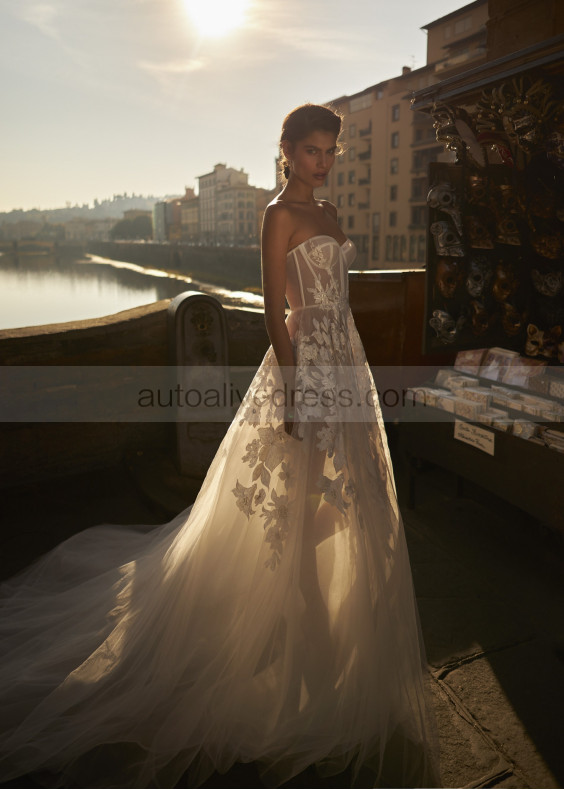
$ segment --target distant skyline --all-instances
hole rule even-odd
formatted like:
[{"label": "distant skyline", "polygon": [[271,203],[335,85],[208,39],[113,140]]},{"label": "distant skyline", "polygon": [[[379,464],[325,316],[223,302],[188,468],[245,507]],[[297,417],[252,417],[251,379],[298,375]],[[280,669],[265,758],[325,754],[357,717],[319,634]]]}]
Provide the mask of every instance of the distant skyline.
[{"label": "distant skyline", "polygon": [[59,208],[68,203],[80,205],[122,194],[152,195],[183,194],[185,185],[197,189],[197,176],[210,172],[218,161],[245,171],[254,186],[273,188],[278,138],[283,117],[292,108],[306,101],[323,103],[401,74],[402,66],[423,67],[426,61],[426,33],[419,28],[468,4],[457,0],[386,0],[226,0],[179,0],[4,0],[0,7],[1,120],[0,211]]}]

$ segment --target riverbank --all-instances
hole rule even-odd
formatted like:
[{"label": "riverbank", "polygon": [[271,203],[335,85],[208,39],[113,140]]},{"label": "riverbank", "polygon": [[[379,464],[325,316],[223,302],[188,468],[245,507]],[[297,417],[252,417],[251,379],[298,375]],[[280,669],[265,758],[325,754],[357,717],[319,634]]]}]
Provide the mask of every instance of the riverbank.
[{"label": "riverbank", "polygon": [[164,243],[118,241],[120,242],[92,242],[87,245],[86,252],[106,258],[125,261],[143,266],[183,275],[230,290],[244,290],[254,293],[262,293],[260,258],[260,250],[256,247],[210,247],[198,246],[181,243],[176,244]]}]

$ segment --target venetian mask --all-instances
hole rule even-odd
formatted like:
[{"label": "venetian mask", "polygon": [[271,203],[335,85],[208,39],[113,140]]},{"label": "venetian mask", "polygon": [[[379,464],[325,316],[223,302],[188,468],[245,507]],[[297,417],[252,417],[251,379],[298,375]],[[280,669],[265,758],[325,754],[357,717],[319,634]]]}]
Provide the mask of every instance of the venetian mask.
[{"label": "venetian mask", "polygon": [[551,330],[543,331],[533,324],[527,325],[527,338],[525,348],[525,353],[530,356],[534,356],[541,355],[550,358],[556,355],[558,343],[562,330],[561,326],[554,326]]},{"label": "venetian mask", "polygon": [[531,245],[536,252],[543,257],[553,260],[557,259],[560,257],[562,250],[562,236],[558,233],[548,233],[536,232],[531,235]]},{"label": "venetian mask", "polygon": [[477,249],[494,249],[494,244],[490,232],[485,222],[479,216],[470,214],[465,217],[465,224],[470,246]]},{"label": "venetian mask", "polygon": [[442,310],[434,310],[431,318],[429,321],[430,326],[435,330],[438,339],[439,339],[444,343],[451,343],[455,341],[456,337],[461,321],[455,322],[454,318],[447,312]]},{"label": "venetian mask", "polygon": [[522,318],[520,313],[513,305],[506,303],[502,303],[502,325],[506,335],[513,336],[519,333],[522,327]]},{"label": "venetian mask", "polygon": [[430,230],[434,237],[436,251],[439,256],[446,256],[463,257],[464,253],[460,237],[447,221],[437,221],[430,225]]},{"label": "venetian mask", "polygon": [[474,174],[469,176],[467,181],[468,189],[468,198],[469,202],[475,205],[481,205],[486,206],[488,201],[488,182],[486,178],[481,175]]},{"label": "venetian mask", "polygon": [[464,150],[464,144],[457,129],[455,111],[450,108],[446,105],[434,104],[431,114],[434,120],[434,127],[436,131],[436,140],[444,145],[445,149],[454,151],[458,154]]},{"label": "venetian mask", "polygon": [[551,271],[544,273],[541,272],[537,269],[531,269],[531,275],[534,287],[539,293],[545,296],[552,297],[556,296],[561,291],[564,284],[564,274],[560,271]]},{"label": "venetian mask", "polygon": [[460,261],[448,258],[438,258],[436,270],[435,282],[440,292],[443,297],[449,299],[453,297],[456,290],[461,279],[462,273],[460,269]]},{"label": "venetian mask", "polygon": [[501,200],[501,208],[504,213],[518,214],[521,213],[521,209],[517,195],[512,184],[502,184],[498,187]]},{"label": "venetian mask", "polygon": [[474,256],[470,259],[469,270],[466,282],[466,288],[470,296],[475,297],[482,297],[493,275],[489,262],[485,256]]},{"label": "venetian mask", "polygon": [[494,281],[492,291],[495,300],[499,302],[506,302],[516,291],[519,285],[519,282],[515,274],[513,267],[507,262],[501,261],[496,267]]},{"label": "venetian mask", "polygon": [[560,124],[558,127],[548,134],[545,144],[547,157],[551,163],[564,170],[564,124]]},{"label": "venetian mask", "polygon": [[459,208],[459,201],[454,187],[448,183],[439,183],[431,188],[427,196],[427,202],[429,207],[447,213],[452,219],[459,235],[462,235],[462,226]]},{"label": "venetian mask", "polygon": [[517,246],[521,246],[521,240],[517,224],[514,218],[510,215],[505,215],[499,218],[496,228],[496,241],[503,244]]},{"label": "venetian mask", "polygon": [[483,303],[477,300],[472,300],[470,303],[470,318],[473,335],[480,336],[486,333],[489,329],[492,318],[488,313]]}]

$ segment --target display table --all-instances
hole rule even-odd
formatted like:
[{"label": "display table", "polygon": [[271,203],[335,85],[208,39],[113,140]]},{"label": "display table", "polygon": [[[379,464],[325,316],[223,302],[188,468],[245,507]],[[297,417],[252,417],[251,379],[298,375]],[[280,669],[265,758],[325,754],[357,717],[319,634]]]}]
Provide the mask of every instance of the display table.
[{"label": "display table", "polygon": [[[416,463],[418,459],[427,460],[452,471],[462,480],[467,479],[519,507],[540,521],[564,533],[564,454],[555,450],[512,434],[461,418],[438,408],[417,404],[409,404],[409,415],[399,423],[399,445],[408,462],[409,472],[409,490],[408,507],[413,508],[415,504]],[[479,435],[493,443],[493,453],[467,443],[455,437],[455,421],[477,427]]]}]

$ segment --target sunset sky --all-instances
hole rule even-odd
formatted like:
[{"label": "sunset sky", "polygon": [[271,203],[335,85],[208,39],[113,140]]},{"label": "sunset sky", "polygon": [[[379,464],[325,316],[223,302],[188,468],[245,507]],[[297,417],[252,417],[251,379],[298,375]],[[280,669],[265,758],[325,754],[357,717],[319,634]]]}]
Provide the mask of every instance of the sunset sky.
[{"label": "sunset sky", "polygon": [[182,194],[185,186],[197,187],[196,177],[210,171],[217,162],[246,170],[253,185],[270,188],[274,187],[274,165],[281,122],[286,112],[304,101],[325,102],[397,75],[405,64],[417,68],[425,65],[426,33],[420,27],[465,5],[459,0],[225,0],[2,0],[0,7],[0,61],[3,67],[0,94],[0,210],[46,208],[88,203],[117,194]]}]

